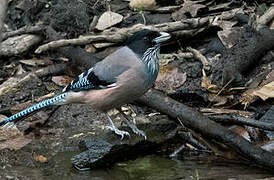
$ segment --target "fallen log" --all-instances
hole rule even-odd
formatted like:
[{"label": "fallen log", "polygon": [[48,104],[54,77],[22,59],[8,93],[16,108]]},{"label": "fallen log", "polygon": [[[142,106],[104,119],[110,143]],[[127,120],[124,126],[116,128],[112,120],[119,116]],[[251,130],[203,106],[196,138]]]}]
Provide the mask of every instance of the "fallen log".
[{"label": "fallen log", "polygon": [[138,100],[138,101],[163,113],[166,114],[175,119],[179,118],[184,125],[188,128],[193,130],[198,133],[204,136],[215,140],[221,142],[234,150],[244,157],[252,161],[257,165],[259,165],[273,169],[274,167],[274,154],[266,151],[250,143],[242,137],[238,135],[217,123],[202,115],[197,111],[175,100],[168,97],[162,93],[156,90],[152,89]]}]

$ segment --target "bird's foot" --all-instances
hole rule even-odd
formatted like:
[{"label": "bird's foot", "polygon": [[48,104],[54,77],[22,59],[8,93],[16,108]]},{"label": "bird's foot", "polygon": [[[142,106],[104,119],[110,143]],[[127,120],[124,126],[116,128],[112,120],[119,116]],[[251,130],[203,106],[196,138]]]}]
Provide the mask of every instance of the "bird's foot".
[{"label": "bird's foot", "polygon": [[137,128],[137,126],[131,121],[127,121],[129,120],[126,121],[128,125],[132,130],[135,134],[143,136],[146,141],[147,138],[145,132]]},{"label": "bird's foot", "polygon": [[[128,119],[127,115],[123,112],[121,108],[117,110],[121,113],[120,114],[124,117],[124,122],[126,122],[126,123],[131,129],[135,134],[143,136],[146,141],[147,138],[145,132],[137,128],[136,124],[132,121]],[[132,112],[133,111],[132,109],[134,108],[131,108]]]},{"label": "bird's foot", "polygon": [[121,136],[121,141],[124,137],[124,135],[129,136],[131,135],[126,131],[119,130],[119,129],[114,126],[106,126],[106,128],[110,130],[116,132],[114,133]]}]

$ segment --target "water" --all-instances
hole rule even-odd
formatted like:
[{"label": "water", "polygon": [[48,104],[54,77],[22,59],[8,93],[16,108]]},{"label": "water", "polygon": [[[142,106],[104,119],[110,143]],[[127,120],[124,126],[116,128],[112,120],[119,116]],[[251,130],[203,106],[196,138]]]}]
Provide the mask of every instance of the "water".
[{"label": "water", "polygon": [[274,177],[274,175],[270,171],[238,164],[233,164],[225,162],[212,163],[201,161],[199,156],[189,157],[184,160],[179,160],[153,155],[142,157],[135,160],[131,160],[126,162],[118,163],[111,168],[93,170],[89,171],[77,171],[71,166],[70,159],[73,155],[78,154],[75,152],[68,153],[60,153],[53,159],[48,162],[50,163],[43,164],[39,167],[34,168],[22,167],[13,167],[9,175],[28,179],[42,180],[46,179],[63,180],[87,180],[85,179],[94,180],[184,180],[182,179],[190,180],[194,179],[198,180],[205,179],[227,179],[232,180],[237,179],[254,179],[270,177]]}]

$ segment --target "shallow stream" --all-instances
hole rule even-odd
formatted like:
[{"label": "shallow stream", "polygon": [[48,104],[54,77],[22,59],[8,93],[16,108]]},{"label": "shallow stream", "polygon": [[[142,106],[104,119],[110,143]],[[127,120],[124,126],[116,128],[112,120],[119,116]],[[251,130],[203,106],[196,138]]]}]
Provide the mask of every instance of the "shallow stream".
[{"label": "shallow stream", "polygon": [[[78,154],[75,152],[58,153],[54,159],[55,163],[44,163],[40,168],[17,167],[12,167],[10,177],[20,177],[23,179],[29,179],[42,180],[46,179],[63,180],[84,180],[88,179],[95,180],[170,180],[213,179],[241,180],[260,179],[274,176],[270,171],[265,170],[240,164],[223,162],[219,161],[214,163],[210,163],[199,160],[197,157],[188,157],[188,159],[182,160],[174,159],[153,155],[143,157],[125,162],[119,163],[110,168],[85,171],[78,171],[71,166],[70,159],[73,155]],[[13,176],[14,174],[19,176]]]}]

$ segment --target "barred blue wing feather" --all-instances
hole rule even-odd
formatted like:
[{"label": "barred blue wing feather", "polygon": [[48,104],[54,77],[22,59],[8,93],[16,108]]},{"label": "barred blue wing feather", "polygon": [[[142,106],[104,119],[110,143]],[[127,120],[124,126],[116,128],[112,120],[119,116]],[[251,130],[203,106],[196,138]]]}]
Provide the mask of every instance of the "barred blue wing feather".
[{"label": "barred blue wing feather", "polygon": [[109,87],[112,87],[115,82],[107,82],[103,80],[99,80],[101,79],[94,73],[94,68],[92,67],[87,71],[81,74],[67,86],[63,89],[63,92],[72,91],[76,92],[81,91],[93,89],[101,89]]}]

